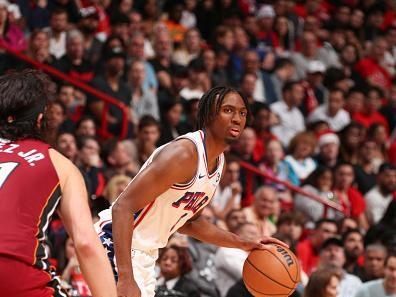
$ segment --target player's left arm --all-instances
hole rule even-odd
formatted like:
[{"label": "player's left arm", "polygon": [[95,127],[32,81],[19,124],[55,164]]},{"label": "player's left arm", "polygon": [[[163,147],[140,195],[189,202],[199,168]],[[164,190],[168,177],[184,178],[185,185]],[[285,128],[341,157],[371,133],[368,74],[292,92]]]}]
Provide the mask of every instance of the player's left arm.
[{"label": "player's left arm", "polygon": [[237,248],[242,249],[248,251],[255,249],[264,249],[266,244],[274,243],[282,245],[288,247],[286,244],[279,240],[271,237],[265,237],[261,238],[256,241],[248,241],[243,239],[237,235],[231,232],[224,230],[209,222],[201,216],[199,215],[188,221],[188,222],[177,231],[184,234],[195,238],[201,241],[219,246],[231,248]]}]

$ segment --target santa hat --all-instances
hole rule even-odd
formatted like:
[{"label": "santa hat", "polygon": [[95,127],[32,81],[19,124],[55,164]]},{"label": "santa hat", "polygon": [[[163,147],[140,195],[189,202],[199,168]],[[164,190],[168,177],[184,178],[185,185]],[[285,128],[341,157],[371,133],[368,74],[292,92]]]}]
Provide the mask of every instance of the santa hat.
[{"label": "santa hat", "polygon": [[335,143],[335,144],[339,145],[340,143],[339,137],[333,132],[331,131],[327,131],[319,135],[318,140],[318,146],[321,147],[324,145],[331,143]]}]

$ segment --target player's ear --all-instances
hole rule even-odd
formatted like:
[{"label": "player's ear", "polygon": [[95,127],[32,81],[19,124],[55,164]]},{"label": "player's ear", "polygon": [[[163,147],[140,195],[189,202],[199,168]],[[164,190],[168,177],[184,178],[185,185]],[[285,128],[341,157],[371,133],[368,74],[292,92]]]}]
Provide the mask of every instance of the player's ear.
[{"label": "player's ear", "polygon": [[39,113],[39,115],[38,115],[36,123],[38,128],[39,128],[43,125],[42,124],[43,121],[44,115],[43,113]]}]

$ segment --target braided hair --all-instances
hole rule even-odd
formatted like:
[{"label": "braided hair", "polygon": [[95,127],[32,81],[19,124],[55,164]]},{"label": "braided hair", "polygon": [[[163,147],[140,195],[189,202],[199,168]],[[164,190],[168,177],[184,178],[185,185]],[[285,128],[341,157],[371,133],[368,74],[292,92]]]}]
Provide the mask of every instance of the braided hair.
[{"label": "braided hair", "polygon": [[213,119],[219,112],[224,99],[227,94],[232,93],[236,93],[242,98],[245,105],[248,111],[247,118],[247,123],[249,123],[251,115],[249,108],[249,104],[246,97],[242,96],[238,91],[230,87],[224,86],[218,86],[211,89],[205,93],[199,101],[198,112],[197,129],[201,130],[209,125]]}]

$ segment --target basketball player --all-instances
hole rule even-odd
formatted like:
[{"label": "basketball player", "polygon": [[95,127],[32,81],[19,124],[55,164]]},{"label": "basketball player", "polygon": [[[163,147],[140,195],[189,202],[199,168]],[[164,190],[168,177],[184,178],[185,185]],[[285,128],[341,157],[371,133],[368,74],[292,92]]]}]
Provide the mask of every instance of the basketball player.
[{"label": "basketball player", "polygon": [[264,243],[282,243],[275,239],[266,237],[256,242],[243,240],[236,235],[221,229],[200,217],[200,212],[210,201],[220,180],[223,171],[224,161],[223,152],[231,142],[237,140],[245,126],[249,114],[247,101],[234,90],[226,87],[215,87],[202,96],[200,101],[198,131],[184,135],[154,151],[141,170],[116,201],[111,210],[106,210],[100,214],[101,219],[97,224],[102,242],[108,250],[108,256],[113,260],[115,251],[117,270],[113,261],[113,267],[118,279],[118,296],[139,297],[153,297],[155,285],[154,268],[159,248],[165,247],[171,234],[177,231],[202,241],[221,246],[240,248],[248,251],[257,248],[264,248]]},{"label": "basketball player", "polygon": [[59,282],[49,265],[46,241],[49,222],[54,211],[58,210],[65,226],[74,243],[81,269],[90,288],[93,296],[116,297],[116,287],[110,266],[93,226],[87,200],[87,195],[82,177],[77,169],[72,163],[41,140],[40,132],[44,122],[43,117],[47,102],[54,94],[52,84],[46,75],[34,70],[26,70],[19,73],[13,73],[0,77],[0,295],[14,297],[34,297],[67,296],[60,289]]}]

